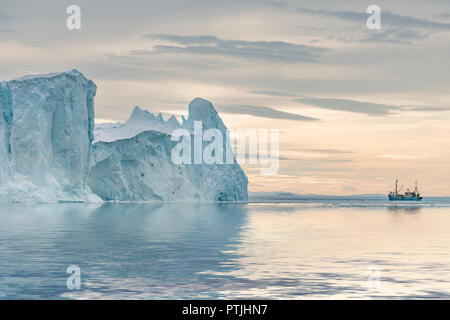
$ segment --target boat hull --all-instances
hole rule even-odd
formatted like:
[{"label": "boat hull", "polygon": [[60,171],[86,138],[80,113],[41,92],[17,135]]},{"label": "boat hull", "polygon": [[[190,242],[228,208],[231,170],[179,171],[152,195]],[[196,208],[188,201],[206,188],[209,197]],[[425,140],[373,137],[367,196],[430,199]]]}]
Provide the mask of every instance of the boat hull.
[{"label": "boat hull", "polygon": [[424,198],[420,197],[408,197],[392,195],[389,195],[388,197],[390,201],[420,201]]}]

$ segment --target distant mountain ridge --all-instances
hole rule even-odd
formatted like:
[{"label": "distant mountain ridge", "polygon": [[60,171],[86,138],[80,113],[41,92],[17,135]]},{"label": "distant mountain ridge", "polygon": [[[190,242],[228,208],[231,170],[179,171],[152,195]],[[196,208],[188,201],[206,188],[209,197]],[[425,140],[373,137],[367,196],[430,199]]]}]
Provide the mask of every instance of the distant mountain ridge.
[{"label": "distant mountain ridge", "polygon": [[387,197],[382,194],[365,194],[343,195],[332,195],[310,194],[297,194],[289,192],[249,192],[249,201],[268,200],[310,200],[315,199],[326,200],[337,199],[341,200],[346,199],[374,199],[372,200],[380,199],[384,199]]}]

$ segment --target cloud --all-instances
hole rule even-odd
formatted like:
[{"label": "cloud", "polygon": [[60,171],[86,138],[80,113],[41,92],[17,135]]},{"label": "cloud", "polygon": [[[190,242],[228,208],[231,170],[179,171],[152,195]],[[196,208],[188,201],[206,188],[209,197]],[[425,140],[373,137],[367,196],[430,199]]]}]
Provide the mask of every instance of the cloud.
[{"label": "cloud", "polygon": [[12,20],[12,17],[4,14],[0,13],[0,22],[4,21],[8,21]]},{"label": "cloud", "polygon": [[399,107],[382,104],[371,103],[345,99],[327,98],[304,98],[300,99],[295,99],[295,101],[304,104],[313,106],[319,108],[342,111],[345,111],[365,114],[373,116],[381,116],[393,114],[395,111],[399,111],[401,109]]},{"label": "cloud", "polygon": [[[382,10],[381,13],[382,24],[386,24],[390,26],[397,27],[403,27],[420,28],[430,30],[437,30],[450,31],[450,23],[440,22],[419,18],[414,17],[395,14],[388,11]],[[319,9],[315,9],[301,8],[297,10],[309,14],[313,14],[334,17],[345,20],[357,22],[361,22],[365,23],[367,19],[368,15],[364,12],[342,11],[338,11]]]},{"label": "cloud", "polygon": [[347,99],[327,98],[303,98],[299,99],[294,99],[294,101],[319,108],[357,113],[360,113],[372,116],[382,116],[394,114],[400,112],[441,112],[450,111],[450,107],[432,106],[398,106],[365,102]]},{"label": "cloud", "polygon": [[283,0],[279,1],[264,0],[259,2],[263,5],[265,5],[270,7],[279,8],[285,8],[289,6],[286,2],[283,2]]},{"label": "cloud", "polygon": [[390,28],[377,32],[373,32],[367,37],[361,40],[363,42],[381,42],[410,43],[414,40],[420,40],[428,37],[429,33],[426,30],[408,29]]},{"label": "cloud", "polygon": [[[333,163],[350,163],[355,161],[349,159],[327,158],[314,158],[313,160],[318,162]],[[279,159],[281,161],[300,161],[305,159],[301,156],[303,155],[299,155],[297,158],[287,157],[280,156]],[[247,159],[248,158],[248,154],[246,154]]]},{"label": "cloud", "polygon": [[450,19],[450,13],[441,13],[443,14],[439,14],[435,16],[436,18],[441,19]]},{"label": "cloud", "polygon": [[349,163],[353,162],[353,160],[345,159],[319,159],[318,161],[326,162],[337,163]]},{"label": "cloud", "polygon": [[[399,15],[382,9],[381,13],[382,29],[364,33],[364,37],[357,39],[344,39],[344,41],[351,41],[372,42],[381,43],[379,42],[406,44],[411,44],[416,40],[421,40],[429,37],[432,33],[440,31],[446,32],[450,31],[450,23],[437,21],[409,16]],[[321,9],[315,9],[301,8],[297,11],[312,15],[320,15],[358,23],[364,29],[365,23],[369,15],[363,11],[359,12],[349,11],[337,11]]]},{"label": "cloud", "polygon": [[154,46],[153,50],[142,50],[133,53],[150,54],[173,53],[181,53],[193,55],[218,55],[242,58],[247,59],[255,59],[276,62],[292,63],[301,62],[317,62],[320,54],[326,50],[323,48],[281,41],[255,41],[233,40],[225,40],[209,35],[190,36],[159,34],[147,34],[144,38],[167,42],[172,44],[160,45]]},{"label": "cloud", "polygon": [[423,153],[421,154],[389,154],[377,155],[376,157],[388,159],[397,160],[410,160],[427,159],[432,158],[436,155],[427,153]]},{"label": "cloud", "polygon": [[4,27],[4,26],[8,26],[10,21],[14,19],[11,16],[0,13],[0,24],[2,24],[2,27],[0,27],[0,34],[2,34],[5,36],[9,35],[10,34],[15,34],[19,32],[15,30],[8,27]]},{"label": "cloud", "polygon": [[0,33],[4,33],[8,34],[13,33],[17,33],[17,31],[15,30],[10,29],[0,28]]},{"label": "cloud", "polygon": [[403,107],[403,110],[407,111],[426,112],[441,112],[450,111],[450,107],[445,107],[427,106],[406,106],[408,107]]},{"label": "cloud", "polygon": [[[1,29],[0,27],[0,34],[4,34],[15,33],[18,31],[12,30],[14,29],[6,28],[2,27]],[[13,19],[9,16],[4,14],[0,13],[0,23],[5,22],[7,22]]]},{"label": "cloud", "polygon": [[365,102],[347,99],[327,98],[303,98],[299,99],[294,99],[294,101],[304,104],[319,108],[365,114],[372,116],[380,116],[391,115],[400,112],[441,112],[450,111],[450,107],[432,106],[398,106]]},{"label": "cloud", "polygon": [[321,153],[330,154],[339,154],[352,153],[349,151],[339,150],[333,149],[306,149],[305,151]]},{"label": "cloud", "polygon": [[281,111],[268,107],[257,106],[241,105],[235,105],[231,106],[225,106],[217,107],[218,111],[225,113],[240,114],[244,114],[251,115],[257,117],[267,118],[288,120],[301,121],[315,121],[319,119]]},{"label": "cloud", "polygon": [[281,91],[267,90],[250,90],[249,93],[263,95],[278,97],[307,97],[299,94],[295,94]]}]

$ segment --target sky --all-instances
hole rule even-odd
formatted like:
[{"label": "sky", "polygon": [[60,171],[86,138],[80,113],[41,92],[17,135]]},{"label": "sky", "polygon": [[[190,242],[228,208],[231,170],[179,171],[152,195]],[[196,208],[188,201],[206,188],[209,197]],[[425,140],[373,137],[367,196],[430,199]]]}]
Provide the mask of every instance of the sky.
[{"label": "sky", "polygon": [[[48,1],[0,0],[0,79],[9,80],[23,75],[65,71],[75,68],[98,85],[95,103],[97,123],[126,120],[136,105],[151,111],[180,116],[186,114],[189,102],[197,96],[212,101],[229,129],[276,129],[280,131],[280,168],[276,175],[261,175],[258,167],[243,165],[249,179],[249,191],[281,191],[305,194],[335,194],[386,193],[392,189],[396,177],[406,186],[412,186],[416,179],[423,195],[450,195],[450,4],[448,0],[346,1],[211,0],[123,1],[104,0]],[[66,29],[67,7],[74,4],[81,8],[81,30]],[[381,10],[381,30],[369,30],[366,26],[368,5],[378,5]]]}]

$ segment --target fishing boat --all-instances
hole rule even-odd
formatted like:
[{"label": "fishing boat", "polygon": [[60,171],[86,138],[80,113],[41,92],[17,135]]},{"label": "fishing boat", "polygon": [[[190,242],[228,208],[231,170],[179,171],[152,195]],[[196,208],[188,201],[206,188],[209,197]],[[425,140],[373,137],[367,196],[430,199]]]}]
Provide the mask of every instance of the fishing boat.
[{"label": "fishing boat", "polygon": [[395,185],[395,191],[391,191],[388,195],[389,200],[392,201],[421,201],[423,198],[418,191],[417,182],[415,184],[415,188],[413,192],[411,192],[409,188],[404,192],[406,193],[401,193],[401,189],[404,187],[402,186],[399,191],[398,186],[398,180],[396,180]]}]

